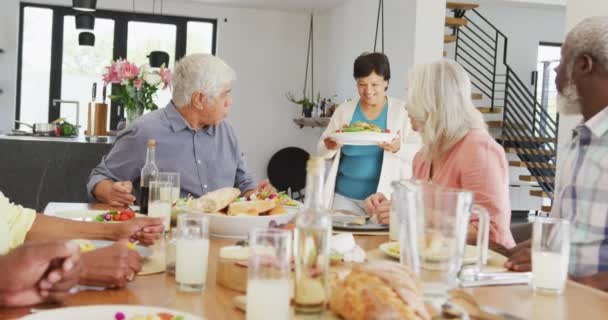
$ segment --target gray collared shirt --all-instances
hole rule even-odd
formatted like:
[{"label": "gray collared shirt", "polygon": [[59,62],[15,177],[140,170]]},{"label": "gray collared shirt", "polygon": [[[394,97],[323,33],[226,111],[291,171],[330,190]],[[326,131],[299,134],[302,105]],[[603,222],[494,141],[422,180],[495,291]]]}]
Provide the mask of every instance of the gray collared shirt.
[{"label": "gray collared shirt", "polygon": [[131,181],[139,195],[140,172],[145,163],[148,139],[156,139],[156,163],[160,171],[179,172],[181,181],[181,197],[190,194],[197,197],[222,187],[234,187],[244,191],[254,189],[256,185],[246,165],[244,156],[240,149],[234,130],[230,124],[225,121],[195,131],[178,111],[171,101],[166,107],[143,115],[119,133],[111,150],[91,172],[87,186],[87,191],[90,200],[95,200],[92,192],[99,181],[109,179],[116,181]]}]

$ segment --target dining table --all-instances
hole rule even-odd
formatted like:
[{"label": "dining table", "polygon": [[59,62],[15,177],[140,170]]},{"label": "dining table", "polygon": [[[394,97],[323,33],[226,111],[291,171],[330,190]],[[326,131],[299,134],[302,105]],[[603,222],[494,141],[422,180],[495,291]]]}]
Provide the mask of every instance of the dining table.
[{"label": "dining table", "polygon": [[[137,277],[124,288],[86,291],[80,291],[66,299],[61,305],[45,305],[30,307],[0,309],[0,319],[15,319],[40,310],[65,307],[107,304],[155,306],[173,309],[194,314],[206,320],[237,319],[246,319],[245,313],[235,307],[235,297],[244,295],[243,293],[221,287],[216,283],[217,265],[220,248],[235,244],[235,239],[210,238],[210,245],[206,286],[202,292],[184,292],[177,290],[175,277],[164,272]],[[528,285],[516,285],[486,286],[462,289],[472,295],[480,305],[503,315],[505,319],[531,319],[548,320],[571,319],[606,319],[608,315],[608,293],[568,280],[565,290],[561,295],[537,293]],[[113,207],[100,204],[72,203],[56,203],[50,202],[44,211],[45,214],[51,214],[64,210],[109,210]],[[389,241],[388,235],[355,235],[356,244],[368,252],[376,251],[380,244]]]}]

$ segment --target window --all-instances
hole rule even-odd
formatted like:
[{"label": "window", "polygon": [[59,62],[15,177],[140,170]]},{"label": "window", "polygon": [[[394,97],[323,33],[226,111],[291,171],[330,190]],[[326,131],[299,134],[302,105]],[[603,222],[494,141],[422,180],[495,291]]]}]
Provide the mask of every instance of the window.
[{"label": "window", "polygon": [[561,56],[561,44],[541,43],[538,49],[536,91],[537,101],[555,121],[557,112],[557,89],[555,83],[556,72],[554,71],[559,63]]},{"label": "window", "polygon": [[[78,46],[78,36],[79,32],[75,27],[75,19],[73,15],[69,15],[64,17],[61,80],[61,99],[65,100],[80,101],[79,121],[82,130],[86,127],[87,115],[87,104],[92,98],[92,87],[93,83],[99,83],[101,86],[100,76],[104,71],[104,67],[111,60],[113,55],[114,21],[110,19],[105,19],[97,18],[95,22],[95,47]],[[76,111],[73,105],[66,104],[61,106],[59,116],[68,119],[76,119]],[[101,101],[101,91],[99,87],[96,95],[97,101]]]},{"label": "window", "polygon": [[186,54],[203,53],[211,53],[213,52],[211,44],[213,44],[214,25],[210,23],[206,22],[201,22],[189,21],[187,25],[187,41]]},{"label": "window", "polygon": [[[16,120],[20,120],[30,124],[35,123],[44,123],[48,121],[49,87],[50,82],[51,50],[51,36],[53,16],[53,11],[49,9],[28,7],[23,11],[22,18],[23,23],[21,41],[21,68],[19,85],[18,98],[21,102],[22,106],[21,110],[17,110],[17,116]],[[15,128],[22,129],[21,125]]]},{"label": "window", "polygon": [[[31,123],[54,121],[61,116],[75,122],[76,112],[73,105],[65,104],[59,107],[52,107],[52,99],[73,100],[80,101],[80,124],[86,127],[86,107],[92,98],[92,84],[97,83],[97,101],[101,101],[102,74],[105,68],[113,59],[126,58],[139,65],[147,62],[147,56],[150,51],[159,50],[168,52],[170,57],[169,68],[173,67],[176,60],[188,53],[215,53],[217,20],[209,19],[145,14],[100,10],[95,11],[95,47],[78,46],[78,36],[79,30],[75,29],[74,15],[76,11],[68,7],[21,3],[21,20],[20,33],[16,119]],[[112,104],[109,114],[110,128],[116,128],[117,124],[124,114],[122,107]],[[164,107],[171,98],[170,90],[163,90],[158,92],[155,102],[160,107]],[[106,94],[111,95],[111,87]]]},{"label": "window", "polygon": [[[147,56],[149,52],[157,50],[168,52],[175,52],[176,34],[176,26],[172,24],[167,24],[132,21],[128,23],[128,35],[127,56],[130,61],[140,65],[148,62]],[[154,103],[160,108],[166,106],[171,99],[171,92],[168,90],[158,90]],[[168,67],[172,69],[175,63],[175,57],[171,55]]]}]

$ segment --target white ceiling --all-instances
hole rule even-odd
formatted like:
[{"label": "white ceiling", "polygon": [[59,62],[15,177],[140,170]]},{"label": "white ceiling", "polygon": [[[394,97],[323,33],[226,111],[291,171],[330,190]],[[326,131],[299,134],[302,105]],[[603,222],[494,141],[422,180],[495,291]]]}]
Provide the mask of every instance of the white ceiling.
[{"label": "white ceiling", "polygon": [[190,0],[188,1],[224,6],[228,6],[248,8],[273,9],[275,10],[298,11],[315,11],[317,12],[322,11],[336,7],[343,3],[347,2],[349,0]]}]

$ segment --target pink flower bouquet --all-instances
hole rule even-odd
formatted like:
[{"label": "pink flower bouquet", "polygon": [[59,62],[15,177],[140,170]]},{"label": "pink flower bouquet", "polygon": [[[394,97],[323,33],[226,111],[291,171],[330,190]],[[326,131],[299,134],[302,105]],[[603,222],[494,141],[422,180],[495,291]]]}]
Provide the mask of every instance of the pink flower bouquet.
[{"label": "pink flower bouquet", "polygon": [[155,110],[159,107],[153,102],[153,98],[161,85],[163,90],[170,86],[171,80],[171,71],[163,66],[158,69],[151,68],[146,64],[138,67],[124,59],[119,59],[112,62],[110,66],[106,67],[107,72],[101,76],[105,84],[118,84],[119,88],[116,94],[110,96],[111,100],[125,107],[129,113],[135,112],[142,113],[144,109],[151,110]]}]

